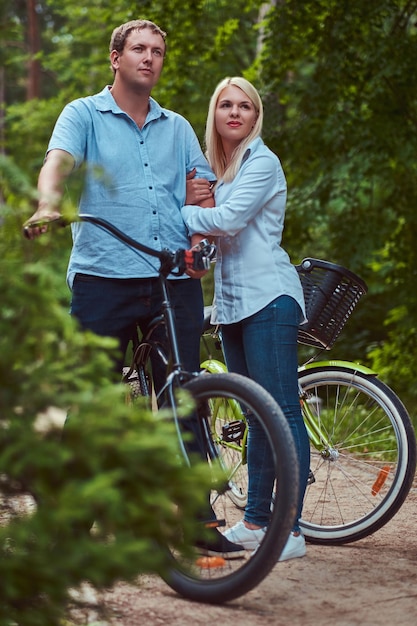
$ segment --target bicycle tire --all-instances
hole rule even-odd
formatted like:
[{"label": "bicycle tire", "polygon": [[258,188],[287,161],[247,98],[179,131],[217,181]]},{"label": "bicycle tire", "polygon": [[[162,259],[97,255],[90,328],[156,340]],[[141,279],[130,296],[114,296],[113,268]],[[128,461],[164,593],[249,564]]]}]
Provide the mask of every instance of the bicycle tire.
[{"label": "bicycle tire", "polygon": [[[171,555],[171,568],[165,579],[169,586],[182,596],[193,601],[218,604],[232,600],[248,592],[261,582],[276,564],[291,530],[296,515],[298,484],[297,463],[293,439],[284,415],[269,393],[253,381],[236,374],[209,374],[202,373],[184,386],[191,394],[198,407],[207,412],[216,398],[224,398],[238,403],[252,412],[263,426],[273,452],[277,488],[274,498],[274,505],[271,509],[271,520],[263,540],[254,552],[247,552],[247,557],[241,559],[227,560],[219,567],[197,567],[196,562],[184,562],[175,555]],[[243,517],[243,511],[235,506],[231,500],[226,479],[224,492],[214,491],[212,504],[219,519],[220,513],[226,527],[233,525]]]},{"label": "bicycle tire", "polygon": [[339,545],[356,541],[374,533],[389,521],[398,511],[408,494],[415,474],[416,464],[416,443],[414,430],[408,414],[402,402],[391,389],[377,378],[340,366],[323,366],[299,372],[299,381],[303,394],[303,403],[312,401],[319,427],[328,439],[328,444],[311,449],[311,467],[315,481],[307,487],[300,526],[307,540],[317,544]]}]

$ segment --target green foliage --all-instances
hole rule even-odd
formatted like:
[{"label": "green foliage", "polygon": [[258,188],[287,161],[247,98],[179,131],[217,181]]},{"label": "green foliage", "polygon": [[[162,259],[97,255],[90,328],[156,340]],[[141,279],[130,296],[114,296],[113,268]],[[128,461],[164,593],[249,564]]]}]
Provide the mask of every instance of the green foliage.
[{"label": "green foliage", "polygon": [[[113,27],[132,18],[145,17],[155,21],[168,32],[167,57],[161,79],[153,95],[165,106],[176,110],[189,118],[202,142],[209,98],[216,83],[226,75],[245,74],[261,91],[265,105],[264,139],[282,160],[289,191],[284,243],[295,263],[307,255],[324,258],[346,266],[361,275],[369,285],[369,292],[358,307],[332,352],[336,358],[364,359],[370,366],[383,368],[385,383],[397,382],[397,366],[390,355],[414,344],[408,342],[416,327],[415,283],[417,222],[416,212],[417,96],[417,0],[355,0],[339,2],[335,0],[287,0],[265,3],[260,0],[205,0],[178,2],[174,0],[142,0],[141,4],[130,0],[94,0],[84,7],[69,0],[41,0],[36,4],[41,44],[37,57],[41,65],[42,80],[39,100],[25,102],[27,80],[28,40],[27,2],[6,0],[1,8],[5,82],[5,137],[0,132],[0,141],[7,154],[13,156],[31,183],[35,182],[55,119],[67,101],[98,91],[113,79],[108,62],[108,44]],[[402,385],[412,407],[416,396],[410,367]],[[211,301],[212,277],[206,279],[206,303]]]},{"label": "green foliage", "polygon": [[[190,545],[196,531],[196,512],[202,506],[208,487],[207,465],[196,464],[191,471],[182,461],[174,425],[165,413],[156,417],[139,404],[128,402],[124,385],[112,382],[111,356],[116,347],[113,340],[80,332],[70,315],[62,287],[64,274],[56,262],[59,249],[63,250],[66,233],[56,232],[32,243],[23,239],[20,226],[26,217],[22,209],[11,210],[5,204],[1,207],[0,268],[0,286],[2,297],[0,313],[0,506],[0,625],[41,626],[58,623],[65,611],[69,590],[87,579],[97,588],[109,587],[117,580],[134,581],[139,572],[164,572],[168,562],[163,547],[168,542],[175,547],[183,539]],[[7,178],[14,172],[14,182],[20,180],[14,167],[9,167]],[[10,191],[7,199],[17,200],[18,195]],[[183,412],[188,413],[192,408],[188,399]],[[93,520],[95,525],[91,534],[86,532]]]},{"label": "green foliage", "polygon": [[[263,54],[262,76],[269,93],[273,93],[279,105],[279,151],[286,163],[290,185],[305,189],[305,198],[314,198],[330,224],[328,247],[341,250],[358,267],[367,265],[375,247],[380,247],[396,222],[399,199],[393,205],[394,195],[398,193],[398,176],[415,168],[411,155],[416,152],[410,143],[410,131],[415,130],[415,98],[417,83],[413,69],[416,59],[414,16],[402,12],[404,3],[372,1],[365,3],[358,0],[347,5],[343,3],[291,1],[279,4],[270,16],[267,37]],[[309,221],[314,226],[315,216],[310,214]],[[270,62],[275,58],[280,58],[279,64]],[[363,225],[365,218],[368,226],[364,233]]]},{"label": "green foliage", "polygon": [[[7,140],[11,147],[6,152],[15,157],[15,160],[26,173],[31,176],[31,184],[35,183],[44,159],[49,138],[46,134],[52,132],[53,126],[65,103],[62,99],[62,93],[59,97],[48,100],[29,101],[10,105],[7,110]],[[26,119],[26,123],[21,122]]]},{"label": "green foliage", "polygon": [[414,425],[417,427],[417,421],[414,407],[415,405],[416,392],[414,384],[410,385],[410,375],[414,370],[414,366],[415,356],[417,352],[417,328],[409,328],[408,311],[406,307],[396,307],[391,313],[398,319],[389,318],[389,322],[399,328],[406,325],[406,330],[402,332],[388,333],[388,340],[381,346],[376,346],[370,350],[369,357],[372,359],[373,365],[382,380],[389,380],[393,389],[404,402],[413,418]]},{"label": "green foliage", "polygon": [[[414,290],[410,289],[417,264],[416,252],[417,216],[414,208],[417,202],[416,174],[417,134],[417,53],[416,2],[377,0],[342,2],[288,0],[275,4],[266,17],[264,46],[259,62],[267,111],[265,128],[267,142],[282,158],[289,184],[289,197],[285,242],[296,261],[305,256],[317,256],[345,265],[363,277],[369,285],[369,291],[337,344],[348,358],[363,358],[371,345],[368,359],[379,367],[384,363],[384,380],[389,383],[397,379],[397,363],[389,358],[390,351],[401,354],[400,346],[414,347],[407,339],[416,332],[416,311]],[[404,368],[404,387],[409,398],[415,398],[414,385],[410,385],[412,368]],[[397,305],[404,314],[400,318],[395,312]]]},{"label": "green foliage", "polygon": [[37,3],[37,13],[41,42],[40,50],[37,56],[41,65],[41,96],[38,100],[26,102],[24,89],[17,90],[12,86],[17,83],[24,87],[27,81],[25,60],[29,57],[22,40],[25,36],[26,20],[26,4],[9,6],[8,21],[15,26],[8,31],[11,47],[7,49],[9,62],[6,68],[6,130],[5,145],[7,153],[14,158],[17,164],[31,174],[34,184],[56,118],[66,102],[99,91],[112,81],[108,48],[113,27],[131,19],[146,18],[155,21],[168,33],[165,67],[159,84],[153,94],[163,106],[176,110],[189,119],[201,139],[203,138],[208,101],[216,83],[226,75],[241,74],[255,60],[257,33],[255,26],[261,0],[238,0],[231,5],[227,0],[214,1],[182,2],[180,10],[176,1],[168,0],[133,2],[129,0],[97,0],[81,6],[70,0],[43,0]]}]

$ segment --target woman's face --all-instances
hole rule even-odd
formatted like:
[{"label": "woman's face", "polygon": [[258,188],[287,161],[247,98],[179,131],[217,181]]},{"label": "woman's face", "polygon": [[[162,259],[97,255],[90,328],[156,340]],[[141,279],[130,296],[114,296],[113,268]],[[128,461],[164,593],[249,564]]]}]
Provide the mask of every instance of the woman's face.
[{"label": "woman's face", "polygon": [[236,86],[229,85],[222,90],[217,101],[215,113],[215,126],[224,143],[234,148],[244,139],[249,135],[257,119],[257,113],[254,105],[245,92]]}]

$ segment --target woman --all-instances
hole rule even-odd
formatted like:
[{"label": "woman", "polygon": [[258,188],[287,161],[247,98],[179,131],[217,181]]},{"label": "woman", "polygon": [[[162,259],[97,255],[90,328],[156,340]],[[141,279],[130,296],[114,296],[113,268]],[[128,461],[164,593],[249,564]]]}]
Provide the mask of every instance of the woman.
[{"label": "woman", "polygon": [[[297,379],[297,337],[299,324],[304,318],[304,303],[302,287],[296,272],[281,244],[286,202],[286,181],[279,159],[265,145],[260,137],[263,119],[262,101],[256,89],[245,78],[225,78],[216,88],[210,101],[206,129],[207,158],[217,178],[215,189],[215,205],[212,209],[190,204],[182,208],[182,215],[191,236],[196,233],[215,236],[217,247],[217,262],[215,270],[215,296],[218,321],[221,325],[224,351],[228,369],[254,379],[269,391],[281,407],[290,425],[298,454],[300,478],[299,506],[293,529],[280,557],[280,561],[304,556],[306,551],[304,538],[300,531],[299,522],[310,463],[309,442],[300,408]],[[250,550],[256,549],[262,539],[269,517],[274,478],[268,445],[254,423],[249,423],[248,468],[249,475],[248,498],[244,519],[224,533],[229,540]]]}]

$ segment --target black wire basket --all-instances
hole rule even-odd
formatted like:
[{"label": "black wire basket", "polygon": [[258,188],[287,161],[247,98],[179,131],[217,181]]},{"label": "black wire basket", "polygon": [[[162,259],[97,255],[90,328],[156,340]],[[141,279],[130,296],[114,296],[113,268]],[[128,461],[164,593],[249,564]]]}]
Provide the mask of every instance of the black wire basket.
[{"label": "black wire basket", "polygon": [[306,258],[296,267],[303,287],[306,309],[307,323],[300,325],[298,336],[299,343],[328,350],[332,347],[355,308],[359,300],[367,291],[367,285],[361,278],[342,266],[326,261],[310,258]]}]

